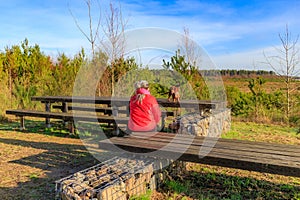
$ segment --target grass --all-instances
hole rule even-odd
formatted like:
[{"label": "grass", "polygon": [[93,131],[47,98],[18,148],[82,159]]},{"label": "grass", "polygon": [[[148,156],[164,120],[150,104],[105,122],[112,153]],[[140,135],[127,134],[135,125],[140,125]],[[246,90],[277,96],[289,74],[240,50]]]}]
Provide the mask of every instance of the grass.
[{"label": "grass", "polygon": [[[189,191],[185,193],[197,198],[216,199],[299,199],[299,185],[290,183],[289,184],[281,183],[273,183],[269,181],[265,180],[259,180],[251,177],[251,173],[244,171],[244,176],[236,175],[230,175],[230,170],[226,172],[220,172],[220,169],[214,169],[210,168],[206,172],[196,171],[192,174],[188,174],[186,178],[189,180],[187,185],[193,186],[186,189]],[[186,184],[182,183],[184,185]]]},{"label": "grass", "polygon": [[251,122],[234,122],[233,124],[232,122],[231,130],[225,134],[222,135],[223,138],[233,139],[237,139],[255,141],[259,141],[276,143],[291,144],[300,145],[300,135],[298,132],[298,128],[283,126],[281,125],[259,124]]},{"label": "grass", "polygon": [[[187,170],[183,178],[178,176],[176,180],[166,182],[164,187],[168,191],[175,194],[179,194],[194,199],[289,199],[300,200],[300,178],[290,177],[264,173],[252,172],[245,170],[233,169],[199,164],[189,163],[187,165]],[[296,145],[300,145],[300,136],[297,132],[297,128],[293,128],[277,125],[267,125],[248,122],[233,122],[230,131],[221,136],[224,138],[270,142],[271,143],[280,143]]]},{"label": "grass", "polygon": [[[166,180],[158,192],[152,192],[151,197],[147,198],[146,199],[166,199],[171,200],[184,199],[189,200],[193,199],[214,200],[224,199],[228,200],[251,199],[267,199],[274,200],[279,199],[300,200],[300,178],[248,171],[208,165],[191,163],[187,163],[184,173]],[[223,138],[270,142],[275,143],[282,143],[296,145],[300,145],[300,136],[297,132],[297,128],[293,128],[277,125],[267,125],[248,122],[233,122],[231,129],[228,133],[222,135]],[[144,197],[139,198],[137,197],[134,199],[145,199]]]},{"label": "grass", "polygon": [[146,194],[137,196],[133,196],[128,199],[130,200],[150,200],[151,199],[152,191],[151,190],[147,190]]}]

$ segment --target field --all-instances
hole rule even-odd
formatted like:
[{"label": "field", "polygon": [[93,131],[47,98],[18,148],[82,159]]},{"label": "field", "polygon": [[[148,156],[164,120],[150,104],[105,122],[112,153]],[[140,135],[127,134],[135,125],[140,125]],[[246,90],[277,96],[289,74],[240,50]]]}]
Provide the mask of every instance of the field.
[{"label": "field", "polygon": [[[99,163],[85,148],[80,139],[67,136],[63,130],[56,132],[51,129],[46,131],[40,127],[40,123],[34,122],[27,131],[21,132],[14,128],[19,124],[13,123],[4,123],[0,125],[0,146],[1,150],[0,155],[0,195],[1,199],[36,199],[43,200],[55,198],[55,181],[61,178],[88,167]],[[134,198],[137,199],[250,199],[300,199],[300,178],[290,177],[232,169],[220,167],[188,163],[187,170],[180,175],[166,180],[164,186],[155,192],[149,192],[146,196]],[[222,137],[229,138],[237,138],[241,139],[300,145],[300,136],[295,128],[287,128],[282,126],[266,125],[251,123],[233,122],[231,131]],[[103,151],[103,156],[109,158],[110,154]]]}]

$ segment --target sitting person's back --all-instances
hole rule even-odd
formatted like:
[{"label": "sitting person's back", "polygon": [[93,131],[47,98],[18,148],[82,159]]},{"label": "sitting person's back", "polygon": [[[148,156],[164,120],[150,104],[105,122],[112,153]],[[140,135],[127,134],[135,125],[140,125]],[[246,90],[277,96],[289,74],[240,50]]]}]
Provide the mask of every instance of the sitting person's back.
[{"label": "sitting person's back", "polygon": [[139,82],[138,87],[135,92],[135,94],[131,97],[130,102],[130,116],[128,124],[128,129],[131,131],[156,131],[156,127],[160,120],[161,114],[161,112],[158,104],[156,98],[151,95],[149,90],[149,86],[147,81],[143,81]]}]

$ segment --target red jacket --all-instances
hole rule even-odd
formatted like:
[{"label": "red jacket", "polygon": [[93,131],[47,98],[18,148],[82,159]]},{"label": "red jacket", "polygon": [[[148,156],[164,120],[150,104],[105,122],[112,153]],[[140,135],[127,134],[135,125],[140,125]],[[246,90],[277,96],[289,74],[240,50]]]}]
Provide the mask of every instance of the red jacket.
[{"label": "red jacket", "polygon": [[151,131],[156,129],[156,125],[160,122],[161,112],[158,104],[156,98],[149,94],[144,94],[145,96],[141,103],[137,100],[136,99],[137,95],[132,96],[130,100],[130,116],[128,124],[128,128],[132,131]]}]

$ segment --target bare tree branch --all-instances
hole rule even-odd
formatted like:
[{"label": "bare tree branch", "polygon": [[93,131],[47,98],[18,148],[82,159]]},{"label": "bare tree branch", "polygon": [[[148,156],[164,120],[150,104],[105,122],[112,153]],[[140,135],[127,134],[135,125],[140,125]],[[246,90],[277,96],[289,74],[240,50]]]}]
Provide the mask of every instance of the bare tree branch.
[{"label": "bare tree branch", "polygon": [[92,5],[91,0],[85,0],[88,10],[89,24],[89,33],[86,33],[80,25],[79,26],[78,20],[77,20],[69,6],[68,5],[68,9],[77,27],[80,31],[85,37],[89,42],[91,45],[93,58],[95,55],[95,53],[96,41],[98,37],[99,32],[99,28],[101,24],[101,9],[100,5],[99,0],[96,0],[99,10],[99,16],[96,28],[95,29],[95,34],[93,31],[93,22],[92,9]]},{"label": "bare tree branch", "polygon": [[277,55],[273,56],[267,56],[264,52],[264,56],[266,60],[266,64],[270,66],[285,82],[286,100],[286,119],[288,123],[292,111],[293,105],[293,101],[292,94],[298,87],[293,86],[292,82],[299,73],[300,71],[296,69],[299,67],[300,60],[299,57],[299,50],[297,46],[299,35],[294,40],[290,32],[289,33],[288,25],[286,25],[285,31],[283,34],[279,34],[279,39],[281,44],[281,48],[275,48]]},{"label": "bare tree branch", "polygon": [[102,40],[101,42],[101,46],[102,46],[109,57],[109,59],[111,67],[111,78],[112,92],[112,96],[114,93],[114,85],[115,81],[114,72],[115,63],[114,62],[118,59],[123,58],[125,49],[125,38],[124,34],[125,28],[127,21],[124,21],[122,14],[121,6],[119,2],[118,8],[117,6],[116,8],[112,2],[111,1],[109,7],[109,11],[110,12],[106,13],[105,22],[102,26],[103,27],[103,31],[106,38],[106,40]]}]

